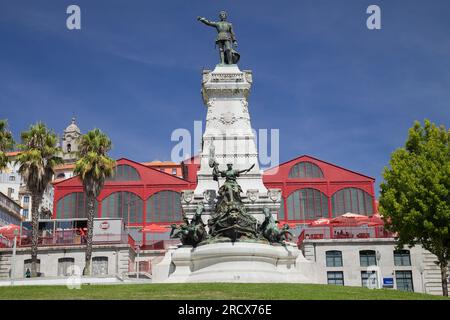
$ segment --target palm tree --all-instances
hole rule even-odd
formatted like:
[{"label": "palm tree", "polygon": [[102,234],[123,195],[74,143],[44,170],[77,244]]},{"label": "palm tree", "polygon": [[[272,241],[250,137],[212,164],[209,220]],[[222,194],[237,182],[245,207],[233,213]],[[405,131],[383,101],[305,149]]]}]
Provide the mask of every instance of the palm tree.
[{"label": "palm tree", "polygon": [[9,160],[7,154],[6,156],[6,152],[12,150],[14,146],[15,143],[12,136],[11,132],[7,130],[8,125],[7,120],[0,120],[0,172],[6,168],[8,164]]},{"label": "palm tree", "polygon": [[100,193],[105,181],[108,177],[112,176],[115,165],[115,161],[106,155],[112,146],[111,139],[99,129],[94,129],[79,138],[79,158],[76,163],[74,173],[79,176],[82,182],[87,199],[87,237],[86,242],[85,265],[82,275],[90,275],[92,250],[94,211],[95,202]]},{"label": "palm tree", "polygon": [[22,151],[16,158],[16,163],[20,165],[19,172],[32,196],[32,208],[31,212],[32,218],[32,235],[31,258],[32,262],[31,267],[31,276],[34,277],[37,275],[36,269],[37,259],[38,234],[39,218],[39,208],[41,204],[43,195],[47,187],[52,180],[54,175],[54,167],[62,162],[62,158],[59,157],[61,150],[57,147],[58,139],[55,133],[47,128],[45,124],[39,122],[30,126],[29,130],[21,133],[21,143],[18,148]]}]

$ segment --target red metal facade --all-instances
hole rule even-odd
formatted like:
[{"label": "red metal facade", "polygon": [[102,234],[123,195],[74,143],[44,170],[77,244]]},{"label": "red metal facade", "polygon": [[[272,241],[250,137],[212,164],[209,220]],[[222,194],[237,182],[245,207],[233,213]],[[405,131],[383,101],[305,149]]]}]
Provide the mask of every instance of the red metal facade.
[{"label": "red metal facade", "polygon": [[[145,226],[153,222],[147,222],[146,211],[146,202],[149,197],[161,191],[171,191],[180,192],[183,190],[195,188],[195,185],[185,180],[161,171],[124,158],[117,160],[117,165],[128,165],[136,169],[141,179],[137,181],[107,181],[104,186],[98,199],[98,209],[97,216],[101,218],[102,210],[102,201],[110,195],[119,191],[125,191],[133,193],[144,201],[143,212],[143,223],[138,224],[132,223],[129,225],[138,226]],[[83,192],[83,187],[78,177],[73,177],[54,184],[54,201],[53,218],[57,218],[57,203],[67,195],[76,192]]]},{"label": "red metal facade", "polygon": [[[307,223],[314,219],[305,219],[299,220],[289,219],[287,200],[290,195],[297,190],[308,189],[318,190],[326,196],[328,201],[328,217],[332,218],[333,211],[331,198],[337,192],[346,188],[354,188],[362,190],[371,196],[372,208],[376,210],[374,190],[374,178],[369,177],[343,168],[309,156],[304,155],[279,165],[266,171],[263,177],[263,181],[267,188],[281,188],[286,217],[279,222],[300,223]],[[98,199],[98,217],[101,217],[102,207],[102,201],[114,192],[127,191],[135,194],[144,201],[143,211],[143,223],[129,225],[133,226],[140,226],[144,227],[155,222],[147,221],[146,202],[149,197],[158,192],[167,190],[178,192],[189,189],[194,189],[196,185],[196,173],[198,169],[198,163],[192,161],[182,164],[184,180],[161,171],[127,159],[123,158],[117,161],[117,165],[128,165],[136,169],[140,177],[139,181],[107,181]],[[83,192],[82,184],[77,177],[54,183],[54,208],[53,217],[56,218],[57,205],[59,201],[69,194],[75,192]],[[314,178],[302,177],[290,178],[289,173],[294,166],[302,162],[310,163],[320,168],[322,174],[320,178]],[[163,224],[169,224],[173,222],[157,222]]]},{"label": "red metal facade", "polygon": [[[280,222],[301,223],[308,223],[316,219],[308,220],[288,220],[288,206],[286,202],[289,196],[295,191],[309,188],[318,190],[324,194],[328,199],[328,218],[332,218],[333,211],[331,201],[332,196],[337,192],[343,189],[350,188],[360,189],[368,193],[372,198],[372,206],[375,210],[376,207],[374,189],[374,185],[375,179],[315,158],[307,155],[303,155],[279,165],[279,166],[266,170],[263,177],[263,182],[267,188],[280,188],[282,191],[282,198],[284,202],[285,214],[285,219],[280,220]],[[308,162],[313,164],[320,168],[323,174],[323,178],[290,178],[289,173],[294,166],[302,162]]]}]

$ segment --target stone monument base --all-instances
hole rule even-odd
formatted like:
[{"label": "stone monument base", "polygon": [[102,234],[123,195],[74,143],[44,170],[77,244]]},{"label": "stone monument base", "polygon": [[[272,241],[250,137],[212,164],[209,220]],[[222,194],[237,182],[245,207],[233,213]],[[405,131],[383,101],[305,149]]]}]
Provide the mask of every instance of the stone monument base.
[{"label": "stone monument base", "polygon": [[164,260],[153,268],[153,282],[175,283],[224,282],[259,283],[311,283],[316,281],[309,276],[312,266],[311,262],[305,259],[300,251],[294,244],[280,245],[272,245],[250,242],[225,242],[198,246],[194,248],[190,246],[183,246],[168,251]]}]

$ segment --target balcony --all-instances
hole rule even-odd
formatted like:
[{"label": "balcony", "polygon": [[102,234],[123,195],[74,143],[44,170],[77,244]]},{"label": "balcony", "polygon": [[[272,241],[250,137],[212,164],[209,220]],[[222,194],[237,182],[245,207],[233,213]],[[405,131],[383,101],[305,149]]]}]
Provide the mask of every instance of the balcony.
[{"label": "balcony", "polygon": [[[38,246],[67,246],[86,245],[87,235],[87,219],[54,219],[52,220],[40,220],[38,231]],[[129,244],[134,246],[134,242],[133,238],[129,236],[123,227],[123,223],[121,219],[94,219],[93,240],[93,245],[106,244]],[[18,245],[21,247],[31,246],[32,240],[32,229],[31,222],[22,222]]]},{"label": "balcony", "polygon": [[384,226],[330,226],[318,227],[311,227],[303,230],[299,237],[297,242],[298,246],[301,246],[305,240],[312,240],[335,239],[359,239],[394,238],[397,234],[385,230]]},{"label": "balcony", "polygon": [[[63,246],[86,245],[86,235],[78,230],[63,230],[61,231],[56,231],[52,234],[48,234],[44,235],[38,237],[38,246]],[[130,242],[127,234],[106,234],[102,235],[93,235],[93,245],[104,244],[126,244]],[[31,232],[27,232],[20,237],[19,244],[20,247],[24,247],[31,246]]]}]

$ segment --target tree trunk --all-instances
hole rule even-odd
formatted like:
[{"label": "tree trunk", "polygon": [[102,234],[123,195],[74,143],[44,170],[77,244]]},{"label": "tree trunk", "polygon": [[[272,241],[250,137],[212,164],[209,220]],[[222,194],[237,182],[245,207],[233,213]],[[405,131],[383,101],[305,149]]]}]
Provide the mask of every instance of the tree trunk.
[{"label": "tree trunk", "polygon": [[88,207],[87,234],[86,243],[85,262],[85,266],[83,271],[83,275],[90,275],[91,273],[91,260],[92,256],[93,234],[93,224],[95,212],[94,211],[94,205],[95,197],[91,196],[88,196]]},{"label": "tree trunk", "polygon": [[31,256],[31,277],[37,277],[37,263],[38,245],[39,223],[39,207],[41,203],[42,199],[42,195],[38,194],[32,194],[32,208],[31,212],[32,216],[32,233]]},{"label": "tree trunk", "polygon": [[448,261],[444,259],[439,261],[439,264],[441,272],[441,278],[442,284],[443,296],[449,297],[448,296],[448,288],[447,273]]}]

